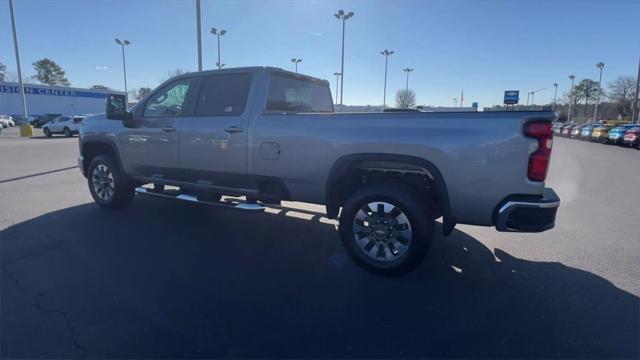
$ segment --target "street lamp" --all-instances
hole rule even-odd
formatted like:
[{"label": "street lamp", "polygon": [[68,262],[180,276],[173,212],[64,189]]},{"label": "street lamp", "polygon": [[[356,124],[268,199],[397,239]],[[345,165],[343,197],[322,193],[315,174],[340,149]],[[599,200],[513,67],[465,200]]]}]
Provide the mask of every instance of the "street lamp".
[{"label": "street lamp", "polygon": [[600,69],[599,79],[598,86],[598,91],[597,95],[594,109],[593,122],[595,122],[597,118],[597,113],[600,95],[601,95],[601,87],[602,75],[605,64],[602,62],[596,63],[596,67]]},{"label": "street lamp", "polygon": [[299,63],[303,60],[298,58],[297,58],[293,58],[292,57],[291,62],[295,64],[295,72],[298,73],[298,63]]},{"label": "street lamp", "polygon": [[545,88],[541,88],[539,89],[538,89],[531,91],[531,105],[533,106],[535,105],[534,100],[535,93],[545,90],[547,89]]},{"label": "street lamp", "polygon": [[218,66],[218,70],[222,68],[221,64],[220,43],[220,37],[225,34],[226,34],[227,30],[218,29],[212,26],[211,31],[212,34],[217,36],[218,57],[218,60],[216,64]]},{"label": "street lamp", "polygon": [[334,72],[333,75],[336,76],[336,104],[338,101],[338,90],[339,90],[338,86],[339,82],[339,77],[340,79],[341,73],[339,72]]},{"label": "street lamp", "polygon": [[384,82],[384,86],[383,105],[383,111],[386,107],[386,92],[387,76],[388,60],[388,56],[392,55],[395,52],[386,49],[385,50],[380,52],[384,57],[385,55],[385,67]]},{"label": "street lamp", "polygon": [[567,122],[570,122],[571,120],[571,113],[573,102],[573,93],[575,76],[573,74],[568,77],[571,81],[571,85],[569,97],[569,105],[568,109]]},{"label": "street lamp", "polygon": [[19,45],[16,27],[15,15],[13,5],[13,1],[9,0],[10,15],[14,45],[19,84],[20,84],[21,101],[24,119],[21,123],[20,128],[20,137],[29,137],[34,135],[33,128],[30,124],[28,119],[28,115],[25,91],[21,68]]},{"label": "street lamp", "polygon": [[638,66],[638,70],[636,82],[636,90],[635,94],[633,110],[632,117],[632,123],[633,121],[635,116],[636,120],[636,123],[640,123],[640,108],[639,104],[640,90],[640,57],[639,59]]},{"label": "street lamp", "polygon": [[341,73],[340,86],[340,105],[344,104],[343,103],[343,83],[344,75],[343,77],[344,69],[344,51],[345,45],[344,47],[345,41],[345,21],[354,16],[353,12],[344,13],[346,12],[342,10],[338,10],[334,15],[337,19],[342,20],[342,43],[341,64],[341,68],[340,75]]},{"label": "street lamp", "polygon": [[411,68],[406,68],[402,70],[407,74],[406,78],[406,93],[408,93],[409,87],[408,88],[409,80],[409,73],[415,70]]},{"label": "street lamp", "polygon": [[127,105],[128,103],[128,99],[127,78],[126,72],[125,51],[125,46],[129,45],[131,43],[127,40],[121,40],[117,38],[116,37],[115,42],[119,45],[120,45],[122,49],[122,54],[123,68],[124,80],[125,94],[127,101]]},{"label": "street lamp", "polygon": [[553,111],[555,111],[556,105],[556,99],[557,95],[558,83],[553,83],[554,89],[553,107]]}]

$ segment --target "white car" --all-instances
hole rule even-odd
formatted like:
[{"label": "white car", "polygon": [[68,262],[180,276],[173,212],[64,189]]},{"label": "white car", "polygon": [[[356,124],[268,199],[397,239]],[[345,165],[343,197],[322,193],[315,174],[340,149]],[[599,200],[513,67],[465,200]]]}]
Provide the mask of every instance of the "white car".
[{"label": "white car", "polygon": [[60,116],[50,121],[43,126],[43,131],[46,137],[50,137],[54,134],[63,134],[67,137],[70,137],[74,134],[78,134],[83,119],[87,116],[83,115],[79,115],[75,116]]},{"label": "white car", "polygon": [[11,116],[5,115],[0,115],[0,124],[2,128],[6,128],[11,126],[11,127],[15,126],[15,122],[13,120]]}]

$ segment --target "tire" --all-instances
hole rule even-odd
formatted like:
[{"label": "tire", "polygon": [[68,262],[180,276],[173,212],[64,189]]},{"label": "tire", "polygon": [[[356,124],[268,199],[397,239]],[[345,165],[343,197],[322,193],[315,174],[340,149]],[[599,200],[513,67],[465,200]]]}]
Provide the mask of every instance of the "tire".
[{"label": "tire", "polygon": [[114,158],[108,155],[100,155],[91,160],[87,173],[87,181],[91,195],[96,203],[105,208],[116,209],[123,208],[130,204],[133,199],[135,194],[134,187],[121,172]]},{"label": "tire", "polygon": [[371,272],[382,275],[395,276],[402,275],[415,269],[424,259],[431,243],[434,231],[434,219],[431,215],[430,206],[418,200],[413,192],[402,183],[390,182],[368,185],[355,191],[343,206],[339,224],[341,240],[348,253],[357,264]]},{"label": "tire", "polygon": [[51,137],[52,135],[51,131],[47,128],[45,128],[44,131],[45,136],[47,137]]},{"label": "tire", "polygon": [[71,137],[72,135],[72,133],[69,128],[65,127],[63,131],[65,137]]}]

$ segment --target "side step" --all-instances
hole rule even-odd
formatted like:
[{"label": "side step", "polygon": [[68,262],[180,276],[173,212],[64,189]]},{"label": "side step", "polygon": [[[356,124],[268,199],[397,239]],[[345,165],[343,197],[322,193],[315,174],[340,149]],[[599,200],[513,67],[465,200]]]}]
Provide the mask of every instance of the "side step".
[{"label": "side step", "polygon": [[245,211],[256,212],[262,212],[266,209],[259,204],[242,202],[227,202],[223,201],[215,202],[199,200],[197,196],[186,194],[173,194],[165,192],[156,192],[143,187],[139,187],[135,188],[136,194],[141,194],[141,195],[165,198],[174,199],[197,203],[228,208]]}]

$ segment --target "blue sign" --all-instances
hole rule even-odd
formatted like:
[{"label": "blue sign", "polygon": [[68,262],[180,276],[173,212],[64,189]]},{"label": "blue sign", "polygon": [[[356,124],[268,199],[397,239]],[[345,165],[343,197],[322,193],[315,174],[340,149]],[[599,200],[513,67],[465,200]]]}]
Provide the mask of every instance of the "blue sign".
[{"label": "blue sign", "polygon": [[518,104],[519,98],[519,90],[509,90],[504,92],[504,104]]},{"label": "blue sign", "polygon": [[[108,94],[100,92],[85,91],[81,91],[69,89],[62,89],[58,88],[44,87],[29,85],[25,85],[25,94],[30,95],[38,95],[61,96],[77,97],[98,98],[106,98]],[[20,86],[16,85],[0,85],[0,92],[8,93],[12,93],[21,94]]]}]

